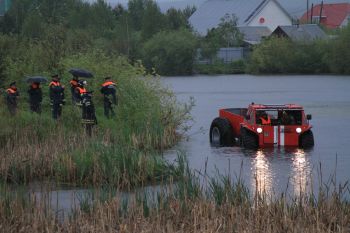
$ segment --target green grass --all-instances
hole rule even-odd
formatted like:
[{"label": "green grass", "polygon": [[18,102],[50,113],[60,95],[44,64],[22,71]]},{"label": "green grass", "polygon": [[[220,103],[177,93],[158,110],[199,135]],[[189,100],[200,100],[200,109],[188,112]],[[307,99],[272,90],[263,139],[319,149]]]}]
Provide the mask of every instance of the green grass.
[{"label": "green grass", "polygon": [[[62,59],[61,64],[62,70],[66,71],[71,67],[89,68],[94,74],[94,78],[88,81],[88,90],[94,90],[94,99],[98,121],[98,125],[94,128],[92,137],[88,137],[85,133],[80,118],[80,109],[70,104],[70,91],[68,87],[70,77],[66,72],[62,73],[62,83],[67,86],[66,91],[67,105],[63,106],[62,118],[56,122],[51,118],[51,112],[48,102],[48,87],[43,86],[44,97],[43,108],[43,113],[39,115],[30,113],[25,94],[26,85],[18,79],[21,96],[18,113],[15,117],[10,116],[4,104],[0,111],[0,128],[0,153],[2,157],[0,164],[0,179],[6,182],[19,183],[26,183],[36,180],[50,179],[54,181],[63,182],[79,185],[110,185],[123,188],[131,188],[147,183],[159,182],[176,173],[176,167],[163,161],[159,155],[161,151],[174,145],[181,137],[179,130],[189,117],[190,106],[182,106],[178,104],[174,95],[171,91],[162,87],[158,77],[147,76],[141,64],[130,65],[125,58],[114,56],[108,56],[98,50],[93,52]],[[116,117],[108,119],[103,116],[103,98],[99,92],[100,86],[106,75],[111,75],[118,85],[118,105],[116,109]],[[25,65],[22,69],[14,70],[11,76],[24,71]]]}]

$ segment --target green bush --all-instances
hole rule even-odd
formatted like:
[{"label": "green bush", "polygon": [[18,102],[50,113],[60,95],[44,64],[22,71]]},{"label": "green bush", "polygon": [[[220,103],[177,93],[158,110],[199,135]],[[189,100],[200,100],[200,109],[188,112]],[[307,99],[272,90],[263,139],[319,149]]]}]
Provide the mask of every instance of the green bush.
[{"label": "green bush", "polygon": [[332,43],[332,47],[328,61],[329,61],[332,72],[340,74],[350,74],[350,23],[346,28],[342,29],[338,38],[335,39]]},{"label": "green bush", "polygon": [[214,61],[214,63],[210,64],[196,64],[194,67],[195,73],[202,74],[240,74],[245,73],[246,64],[246,60],[239,60],[226,64],[220,61]]},{"label": "green bush", "polygon": [[145,43],[144,47],[143,56],[143,60],[146,66],[150,70],[154,67],[158,73],[162,75],[180,75],[191,74],[193,69],[193,65],[195,56],[196,46],[196,39],[190,31],[185,29],[178,31],[164,31],[157,34],[153,36],[150,40]]},{"label": "green bush", "polygon": [[[25,91],[28,87],[24,81],[22,73],[30,74],[32,66],[36,70],[35,74],[49,74],[39,57],[28,54],[23,50],[19,48],[18,53],[22,52],[25,59],[8,59],[7,64],[13,68],[7,70],[10,80],[17,80],[21,94],[18,114],[11,118],[1,97],[2,107],[0,113],[1,120],[0,145],[0,152],[3,156],[0,162],[0,180],[15,182],[26,182],[36,179],[51,179],[78,184],[97,185],[108,183],[114,186],[125,187],[130,187],[152,181],[161,180],[172,173],[173,167],[156,157],[159,151],[174,145],[179,139],[179,128],[187,118],[188,108],[179,106],[173,93],[162,87],[158,77],[147,76],[142,65],[138,63],[131,65],[126,58],[107,54],[99,50],[94,50],[72,56],[62,57],[58,60],[63,84],[67,87],[66,92],[67,105],[63,107],[62,119],[56,123],[51,117],[51,112],[48,99],[48,87],[43,85],[44,100],[43,105],[43,113],[39,115],[30,113]],[[80,122],[81,110],[70,103],[69,81],[72,77],[67,71],[72,67],[79,67],[91,70],[94,74],[94,78],[88,80],[88,90],[93,90],[98,122],[92,138],[87,137]],[[117,116],[112,119],[106,119],[103,115],[103,98],[99,92],[102,82],[107,75],[113,77],[118,87],[118,97]],[[31,46],[41,49],[40,45],[27,44],[31,52]]]},{"label": "green bush", "polygon": [[321,41],[317,41],[307,44],[294,42],[285,38],[272,37],[266,40],[254,48],[248,67],[248,71],[252,73],[280,73],[284,74],[289,73],[295,73],[312,74],[329,72],[328,65],[325,60],[325,56],[324,50],[326,43]]}]

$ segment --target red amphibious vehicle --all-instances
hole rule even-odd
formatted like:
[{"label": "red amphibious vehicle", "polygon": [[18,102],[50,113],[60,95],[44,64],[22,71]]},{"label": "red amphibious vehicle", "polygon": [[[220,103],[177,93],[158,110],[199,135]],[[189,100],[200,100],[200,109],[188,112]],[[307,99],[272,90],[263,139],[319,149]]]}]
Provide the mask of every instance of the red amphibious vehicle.
[{"label": "red amphibious vehicle", "polygon": [[219,110],[219,117],[215,118],[212,123],[210,129],[210,141],[213,146],[229,146],[240,145],[246,148],[254,149],[261,147],[286,146],[306,148],[314,147],[314,138],[311,129],[312,127],[309,123],[312,117],[311,115],[305,115],[303,107],[295,104],[275,105],[265,105],[252,103],[246,108],[237,108],[223,109]]}]

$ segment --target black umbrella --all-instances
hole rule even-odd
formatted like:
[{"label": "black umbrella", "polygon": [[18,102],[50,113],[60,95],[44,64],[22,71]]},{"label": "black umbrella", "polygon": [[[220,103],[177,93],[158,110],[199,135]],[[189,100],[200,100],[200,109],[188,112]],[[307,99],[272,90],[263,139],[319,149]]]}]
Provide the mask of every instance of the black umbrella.
[{"label": "black umbrella", "polygon": [[93,74],[89,71],[82,69],[77,68],[73,68],[69,70],[69,74],[70,72],[73,76],[87,78],[92,78],[93,76]]},{"label": "black umbrella", "polygon": [[48,82],[48,79],[46,77],[40,76],[33,76],[31,77],[27,77],[26,80],[27,83],[44,83]]}]

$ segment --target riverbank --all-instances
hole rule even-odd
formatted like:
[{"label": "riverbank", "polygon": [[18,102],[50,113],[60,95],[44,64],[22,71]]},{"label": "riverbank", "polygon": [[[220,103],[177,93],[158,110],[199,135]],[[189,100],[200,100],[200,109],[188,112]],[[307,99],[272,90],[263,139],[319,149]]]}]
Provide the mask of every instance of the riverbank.
[{"label": "riverbank", "polygon": [[[14,183],[26,183],[39,180],[49,180],[77,185],[94,185],[98,186],[106,184],[120,188],[129,189],[147,183],[156,183],[177,175],[176,165],[168,164],[159,156],[161,152],[177,143],[181,137],[181,127],[189,116],[189,106],[178,104],[172,92],[160,85],[159,78],[145,75],[145,71],[140,64],[130,65],[126,59],[122,57],[107,55],[98,51],[68,57],[62,60],[62,70],[66,71],[71,67],[82,67],[87,68],[93,72],[95,77],[88,81],[88,90],[93,90],[97,116],[98,124],[94,129],[92,138],[86,135],[81,124],[81,108],[71,105],[70,100],[69,88],[66,88],[66,95],[67,105],[63,106],[63,114],[61,119],[56,122],[51,118],[51,110],[48,103],[48,88],[43,86],[44,98],[42,115],[30,113],[26,98],[25,90],[28,88],[24,82],[18,80],[19,88],[23,95],[20,99],[18,113],[15,117],[10,116],[4,103],[0,111],[1,120],[0,151],[2,158],[0,162],[0,181]],[[102,97],[98,94],[101,83],[106,75],[111,75],[118,86],[118,102],[116,118],[106,119],[103,115],[103,108]],[[68,87],[69,76],[64,73],[62,83]],[[21,72],[20,68],[11,72],[11,77],[15,77],[17,72]]]}]

